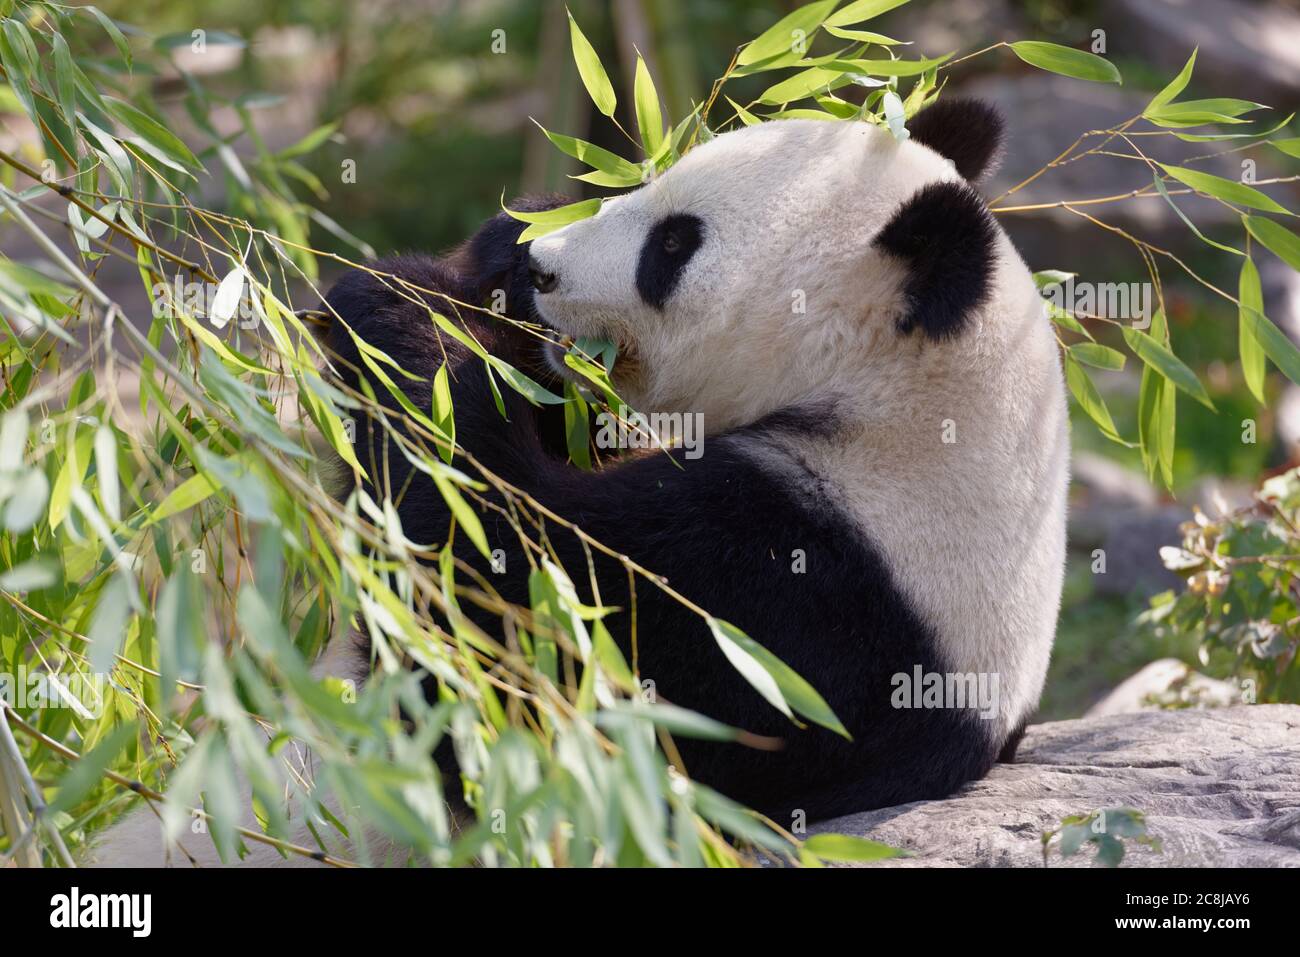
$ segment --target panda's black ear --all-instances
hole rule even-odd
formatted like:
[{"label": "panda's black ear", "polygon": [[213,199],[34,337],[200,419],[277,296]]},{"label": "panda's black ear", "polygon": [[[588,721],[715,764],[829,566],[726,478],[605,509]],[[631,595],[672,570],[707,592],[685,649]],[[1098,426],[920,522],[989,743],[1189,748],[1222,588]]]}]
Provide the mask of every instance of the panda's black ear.
[{"label": "panda's black ear", "polygon": [[903,286],[904,312],[897,322],[901,332],[908,333],[919,327],[930,340],[939,341],[961,334],[970,312],[987,298],[993,268],[996,231],[991,215],[979,195],[966,183],[952,181],[931,184],[921,189],[900,208],[872,242],[875,247],[906,262],[907,276]]},{"label": "panda's black ear", "polygon": [[[509,288],[511,279],[526,261],[528,245],[517,243],[527,224],[502,211],[484,223],[477,232],[453,256],[456,266],[471,276],[481,295],[487,295],[493,288]],[[572,201],[557,194],[520,197],[508,203],[510,209],[521,212],[539,212],[567,204]]]},{"label": "panda's black ear", "polygon": [[911,139],[928,147],[953,162],[960,175],[972,183],[995,171],[1000,159],[1005,123],[1000,113],[988,103],[974,99],[953,98],[939,101],[918,113],[907,124]]}]

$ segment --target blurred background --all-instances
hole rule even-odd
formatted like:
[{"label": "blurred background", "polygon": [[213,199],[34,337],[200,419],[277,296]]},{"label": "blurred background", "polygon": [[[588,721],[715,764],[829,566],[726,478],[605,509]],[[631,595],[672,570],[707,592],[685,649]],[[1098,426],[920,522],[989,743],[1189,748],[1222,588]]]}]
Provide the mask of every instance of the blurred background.
[{"label": "blurred background", "polygon": [[[355,258],[357,245],[341,238],[346,231],[375,251],[446,249],[467,236],[505,197],[546,190],[582,197],[606,192],[568,177],[585,169],[557,152],[532,121],[626,155],[626,141],[592,105],[574,68],[564,4],[537,0],[221,0],[107,0],[98,6],[123,24],[147,24],[179,69],[159,69],[152,80],[157,100],[185,141],[204,140],[185,105],[188,72],[225,101],[209,117],[237,158],[213,164],[194,199],[220,210],[228,192],[223,181],[265,151],[289,151],[285,187],[326,214],[312,229],[311,244]],[[1174,495],[1148,483],[1135,452],[1106,441],[1082,414],[1075,419],[1070,566],[1056,654],[1041,717],[1051,719],[1080,715],[1123,678],[1163,654],[1194,662],[1195,646],[1130,627],[1151,596],[1180,583],[1157,558],[1158,546],[1176,543],[1191,506],[1241,505],[1262,477],[1294,464],[1300,435],[1300,395],[1273,372],[1267,410],[1250,399],[1236,358],[1237,324],[1234,308],[1166,264],[1161,269],[1177,353],[1200,373],[1220,410],[1217,415],[1180,395]],[[950,70],[947,91],[994,100],[1009,120],[1010,139],[1001,171],[983,188],[994,197],[1052,160],[1084,131],[1109,127],[1136,115],[1200,47],[1188,97],[1237,96],[1270,105],[1278,122],[1300,107],[1300,3],[1287,0],[915,0],[864,26],[914,45],[905,56],[970,53],[1000,40],[1043,39],[1104,54],[1123,72],[1123,87],[1080,82],[1033,70],[1002,49]],[[782,0],[570,0],[569,8],[604,61],[619,95],[619,120],[633,131],[632,79],[637,50],[645,57],[672,123],[705,98],[737,47],[799,4]],[[1145,282],[1146,269],[1130,242],[1059,208],[1000,215],[1032,270],[1063,269],[1096,283]],[[1235,290],[1237,262],[1204,246],[1158,197],[1097,207],[1098,218],[1175,253],[1221,288]],[[1145,166],[1097,155],[1053,170],[1016,194],[1017,206],[1098,197],[1151,185]],[[1258,257],[1269,316],[1294,338],[1300,336],[1300,276],[1262,249]],[[1094,373],[1123,433],[1132,436],[1140,368]],[[1155,136],[1145,144],[1156,159],[1224,152],[1223,143],[1186,144]],[[1183,206],[1207,232],[1235,225],[1222,205],[1187,201]],[[1286,156],[1257,150],[1259,180],[1290,175]],[[743,104],[772,81],[762,75],[728,84],[728,94]],[[1241,155],[1230,152],[1200,167],[1234,179],[1241,177]],[[27,134],[6,115],[6,149],[20,148]],[[118,301],[143,303],[137,280],[128,279]],[[1242,442],[1242,419],[1257,419],[1257,442]],[[1293,209],[1298,193],[1291,182],[1275,187]],[[1093,573],[1094,549],[1105,549],[1106,573]],[[193,30],[204,30],[204,48],[192,49]],[[323,261],[322,282],[336,268]]]}]

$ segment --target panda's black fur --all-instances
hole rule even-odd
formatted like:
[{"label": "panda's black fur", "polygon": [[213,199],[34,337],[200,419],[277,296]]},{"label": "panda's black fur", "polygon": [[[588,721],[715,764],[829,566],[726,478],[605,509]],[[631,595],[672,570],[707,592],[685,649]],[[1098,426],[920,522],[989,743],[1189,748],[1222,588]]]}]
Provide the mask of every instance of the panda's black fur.
[{"label": "panda's black fur", "polygon": [[[636,585],[637,657],[642,678],[653,680],[659,698],[783,743],[778,751],[680,738],[676,743],[690,776],[787,824],[800,811],[810,820],[948,794],[1015,749],[969,709],[891,707],[891,676],[919,665],[926,672],[944,673],[936,637],[897,587],[884,560],[854,523],[819,492],[824,481],[789,451],[788,433],[829,443],[846,441],[831,409],[794,407],[710,439],[707,454],[694,460],[674,452],[638,456],[589,473],[567,464],[547,439],[542,414],[511,389],[502,388],[506,418],[496,407],[483,363],[435,327],[424,304],[471,329],[490,350],[523,367],[537,369],[536,340],[416,288],[475,304],[504,288],[510,315],[531,318],[527,246],[515,243],[523,225],[501,213],[448,257],[400,256],[373,264],[397,279],[381,279],[359,269],[343,276],[328,295],[328,308],[368,343],[385,352],[422,380],[400,379],[414,406],[430,409],[432,376],[449,359],[458,441],[478,462],[612,549],[657,574],[693,602],[748,633],[816,687],[852,735],[851,741],[816,726],[799,727],[765,701],[732,667],[699,616],[643,579]],[[879,244],[915,266],[906,289],[910,320],[903,324],[937,338],[960,334],[962,314],[983,297],[992,239],[983,204],[962,184],[925,190],[880,234]],[[452,518],[438,491],[364,421],[357,424],[356,451],[371,476],[385,476],[398,508],[406,535],[416,542],[444,542]],[[493,510],[480,511],[490,547],[505,551],[505,572],[498,575],[461,534],[456,537],[456,555],[479,570],[507,601],[527,606],[529,564],[511,527]],[[592,551],[602,604],[624,608],[605,621],[630,661],[628,574],[621,564]],[[595,600],[588,587],[587,553],[572,533],[550,522],[546,534],[585,602]],[[336,324],[327,337],[343,381],[355,388],[360,361],[350,336]],[[482,627],[496,631],[500,621],[466,603],[464,608]],[[938,280],[938,256],[949,265],[956,256],[959,281]],[[666,280],[648,265],[645,282],[654,294]],[[980,167],[994,151],[985,144],[974,144]],[[383,386],[372,387],[386,407],[398,408]],[[791,568],[796,549],[807,557],[802,574]],[[942,112],[922,126],[944,129]],[[533,209],[556,204],[554,199],[530,202]]]}]

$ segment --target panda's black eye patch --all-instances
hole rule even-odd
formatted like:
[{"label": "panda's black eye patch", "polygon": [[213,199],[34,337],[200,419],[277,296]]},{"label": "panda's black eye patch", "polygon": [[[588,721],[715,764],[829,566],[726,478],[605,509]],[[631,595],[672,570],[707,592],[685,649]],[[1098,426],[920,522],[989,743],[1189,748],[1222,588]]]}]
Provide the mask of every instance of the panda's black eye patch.
[{"label": "panda's black eye patch", "polygon": [[683,270],[701,244],[703,237],[703,223],[698,217],[688,214],[673,214],[662,219],[652,228],[642,247],[638,264],[636,281],[639,294],[648,305],[661,310],[679,281]]}]

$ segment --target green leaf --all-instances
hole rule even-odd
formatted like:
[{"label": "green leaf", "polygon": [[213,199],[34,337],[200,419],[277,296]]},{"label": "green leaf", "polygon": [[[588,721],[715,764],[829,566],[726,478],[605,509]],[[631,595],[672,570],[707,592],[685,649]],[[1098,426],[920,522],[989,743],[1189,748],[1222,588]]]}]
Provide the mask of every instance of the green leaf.
[{"label": "green leaf", "polygon": [[1258,129],[1236,133],[1225,133],[1199,134],[1182,131],[1175,131],[1173,136],[1186,142],[1217,142],[1244,139],[1262,139],[1269,136],[1288,125],[1296,114],[1292,113],[1280,119],[1270,127],[1266,129]]},{"label": "green leaf", "polygon": [[153,512],[146,525],[154,524],[190,508],[214,494],[221,486],[219,480],[205,472],[200,472],[183,482],[173,490]]},{"label": "green leaf", "polygon": [[1153,174],[1153,181],[1156,189],[1178,216],[1198,238],[1207,244],[1219,249],[1239,256],[1244,255],[1242,251],[1218,242],[1204,235],[1198,227],[1182,211],[1174,202],[1169,194],[1162,178],[1157,174]]},{"label": "green leaf", "polygon": [[1162,164],[1157,164],[1169,175],[1197,191],[1222,200],[1226,202],[1257,209],[1286,214],[1288,211],[1262,192],[1244,184],[1201,171]]},{"label": "green leaf", "polygon": [[1149,335],[1138,330],[1123,326],[1121,330],[1126,341],[1135,354],[1180,389],[1212,411],[1216,411],[1213,403],[1194,372],[1167,348]]},{"label": "green leaf", "polygon": [[[1176,418],[1176,399],[1174,387],[1152,368],[1144,365],[1139,394],[1139,438],[1144,464],[1150,479],[1162,481],[1166,487],[1172,489]],[[1157,341],[1168,342],[1166,322],[1163,312],[1158,311],[1152,316],[1151,334]]]},{"label": "green leaf", "polygon": [[1243,259],[1239,280],[1239,352],[1244,378],[1248,387],[1258,402],[1265,404],[1266,355],[1257,333],[1257,329],[1247,314],[1251,312],[1262,316],[1264,309],[1261,282],[1257,269],[1249,256]]},{"label": "green leaf", "polygon": [[1243,307],[1240,311],[1240,321],[1247,323],[1250,327],[1249,334],[1258,341],[1267,355],[1291,381],[1300,384],[1300,351],[1282,331],[1263,314],[1249,307]]},{"label": "green leaf", "polygon": [[673,705],[662,703],[653,705],[622,701],[596,714],[595,724],[600,727],[615,727],[628,717],[647,720],[664,728],[672,734],[704,740],[725,741],[735,741],[740,735],[739,730],[690,710]]},{"label": "green leaf", "polygon": [[50,486],[47,476],[40,468],[31,468],[13,483],[8,500],[4,502],[3,515],[3,525],[6,530],[13,533],[20,534],[30,529],[40,519],[49,498]]},{"label": "green leaf", "polygon": [[1094,338],[1076,317],[1051,302],[1046,302],[1049,316],[1054,323],[1067,330],[1090,340]]},{"label": "green leaf", "polygon": [[653,81],[642,57],[638,53],[635,73],[634,98],[638,127],[643,145],[647,156],[656,156],[664,139],[664,127],[659,98]]},{"label": "green leaf", "polygon": [[839,38],[851,40],[861,43],[874,44],[886,46],[910,45],[910,42],[905,43],[881,34],[868,31],[850,30],[832,26],[828,22],[821,27],[829,34]]},{"label": "green leaf", "polygon": [[1122,841],[1108,834],[1095,835],[1095,840],[1098,846],[1095,862],[1102,866],[1111,868],[1118,867],[1124,857],[1125,851]]},{"label": "green leaf", "polygon": [[203,598],[199,576],[185,566],[170,577],[162,587],[156,606],[155,630],[158,638],[162,701],[167,702],[175,693],[177,679],[191,681],[197,680],[201,663],[201,649],[205,636],[203,613]]},{"label": "green leaf", "polygon": [[599,210],[601,203],[599,197],[552,209],[530,213],[511,210],[502,205],[502,209],[513,218],[530,224],[519,237],[517,243],[523,243],[556,230],[566,225],[592,216]]},{"label": "green leaf", "polygon": [[760,95],[756,102],[766,105],[778,105],[802,99],[814,93],[843,86],[851,82],[851,78],[840,70],[820,68],[809,68],[771,86]]},{"label": "green leaf", "polygon": [[1081,362],[1094,367],[1107,370],[1123,370],[1125,363],[1125,355],[1117,350],[1092,342],[1075,344],[1069,347],[1072,354]]},{"label": "green leaf", "polygon": [[902,852],[898,849],[865,838],[841,834],[828,833],[814,835],[804,842],[803,848],[821,860],[866,862],[883,860],[900,856]]},{"label": "green leaf", "polygon": [[761,119],[735,102],[728,96],[727,101],[733,108],[736,114],[747,127],[761,123]]},{"label": "green leaf", "polygon": [[199,170],[205,169],[197,158],[185,144],[173,133],[156,120],[129,103],[106,95],[103,100],[108,110],[115,119],[166,155],[182,165]]},{"label": "green leaf", "polygon": [[1023,61],[1042,70],[1078,79],[1096,82],[1122,84],[1122,78],[1117,68],[1106,59],[1091,53],[1043,41],[1017,41],[1010,44],[1011,49]]},{"label": "green leaf", "polygon": [[88,6],[81,8],[96,18],[110,37],[129,70],[132,66],[132,54],[128,43],[122,32],[112,20],[95,6]]},{"label": "green leaf", "polygon": [[796,42],[802,40],[806,47],[813,33],[837,4],[839,0],[817,0],[796,9],[761,34],[742,50],[736,61],[738,66],[744,66],[789,52],[793,49]]},{"label": "green leaf", "polygon": [[1269,141],[1269,145],[1289,156],[1300,158],[1300,137],[1295,137]]},{"label": "green leaf", "polygon": [[447,441],[446,447],[439,447],[439,454],[447,464],[451,465],[454,455],[454,446],[456,434],[454,412],[446,362],[440,366],[433,380],[432,413],[433,424],[442,432]]},{"label": "green leaf", "polygon": [[589,472],[592,468],[590,449],[590,429],[589,408],[575,382],[565,382],[566,403],[564,407],[566,446],[570,461],[579,468]]},{"label": "green leaf", "polygon": [[606,116],[612,117],[616,109],[617,101],[611,82],[596,52],[579,27],[571,12],[566,9],[569,19],[571,44],[574,59],[584,85],[599,111]]},{"label": "green leaf", "polygon": [[138,732],[135,722],[124,722],[115,727],[88,752],[82,755],[59,780],[57,793],[48,805],[45,813],[50,815],[69,812],[100,783],[104,772]]},{"label": "green leaf", "polygon": [[1236,124],[1250,122],[1240,118],[1243,114],[1269,108],[1256,102],[1227,98],[1215,98],[1202,100],[1187,101],[1149,110],[1143,115],[1152,122],[1163,127],[1190,127],[1209,123]]},{"label": "green leaf", "polygon": [[922,58],[917,60],[895,59],[880,60],[868,59],[834,60],[826,64],[826,68],[838,71],[865,74],[869,76],[904,77],[919,75],[937,67],[951,58],[952,53],[933,58]]},{"label": "green leaf", "polygon": [[787,665],[760,644],[730,623],[710,617],[708,623],[715,639],[731,663],[762,696],[785,714],[791,715],[791,709],[812,721],[849,739],[850,735],[818,692]]},{"label": "green leaf", "polygon": [[1296,271],[1300,272],[1300,237],[1279,224],[1265,217],[1246,215],[1242,219],[1250,234],[1259,242],[1274,253]]},{"label": "green leaf", "polygon": [[563,152],[593,167],[614,177],[630,178],[633,183],[641,183],[642,171],[640,166],[609,151],[583,140],[549,131],[537,124],[552,143]]},{"label": "green leaf", "polygon": [[826,19],[824,26],[840,27],[860,23],[896,8],[908,2],[908,0],[856,0],[844,7]]},{"label": "green leaf", "polygon": [[1162,90],[1152,99],[1144,111],[1144,115],[1158,109],[1171,102],[1183,91],[1191,77],[1199,48],[1195,48],[1185,65],[1177,76]]},{"label": "green leaf", "polygon": [[113,430],[108,424],[101,424],[95,433],[94,444],[97,483],[100,493],[100,501],[107,516],[115,522],[121,522],[120,495],[117,461],[117,439]]},{"label": "green leaf", "polygon": [[58,580],[58,571],[51,561],[43,559],[35,559],[6,570],[0,574],[0,590],[19,593],[38,590],[55,584]]},{"label": "green leaf", "polygon": [[282,158],[289,158],[299,156],[313,151],[325,142],[337,129],[339,124],[335,122],[330,122],[316,128],[294,144],[279,151],[276,155]]},{"label": "green leaf", "polygon": [[48,520],[51,528],[57,528],[68,515],[73,487],[80,487],[89,464],[94,433],[85,429],[75,436],[75,440],[68,444],[68,455],[56,476],[50,502]]},{"label": "green leaf", "polygon": [[491,559],[491,552],[480,520],[451,481],[440,472],[434,472],[432,476],[437,487],[452,514],[483,557]]},{"label": "green leaf", "polygon": [[37,72],[39,64],[35,62],[30,52],[32,44],[27,29],[21,21],[7,17],[0,24],[0,63],[4,68],[9,87],[19,99],[32,121],[38,124],[39,116],[33,92],[41,87]]},{"label": "green leaf", "polygon": [[67,42],[61,34],[54,32],[53,37],[53,46],[55,70],[55,81],[61,112],[66,122],[75,130],[76,126],[76,102],[75,69]]},{"label": "green leaf", "polygon": [[26,293],[46,295],[60,300],[72,297],[73,289],[32,268],[7,259],[0,259],[0,277],[7,280]]},{"label": "green leaf", "polygon": [[1066,351],[1064,355],[1067,385],[1082,409],[1097,425],[1107,438],[1118,443],[1125,444],[1119,433],[1104,401],[1089,377],[1070,351]]},{"label": "green leaf", "polygon": [[120,651],[131,617],[131,592],[135,587],[134,581],[124,573],[118,571],[100,591],[89,633],[89,659],[92,670],[97,673],[106,675],[114,668],[116,654]]}]

